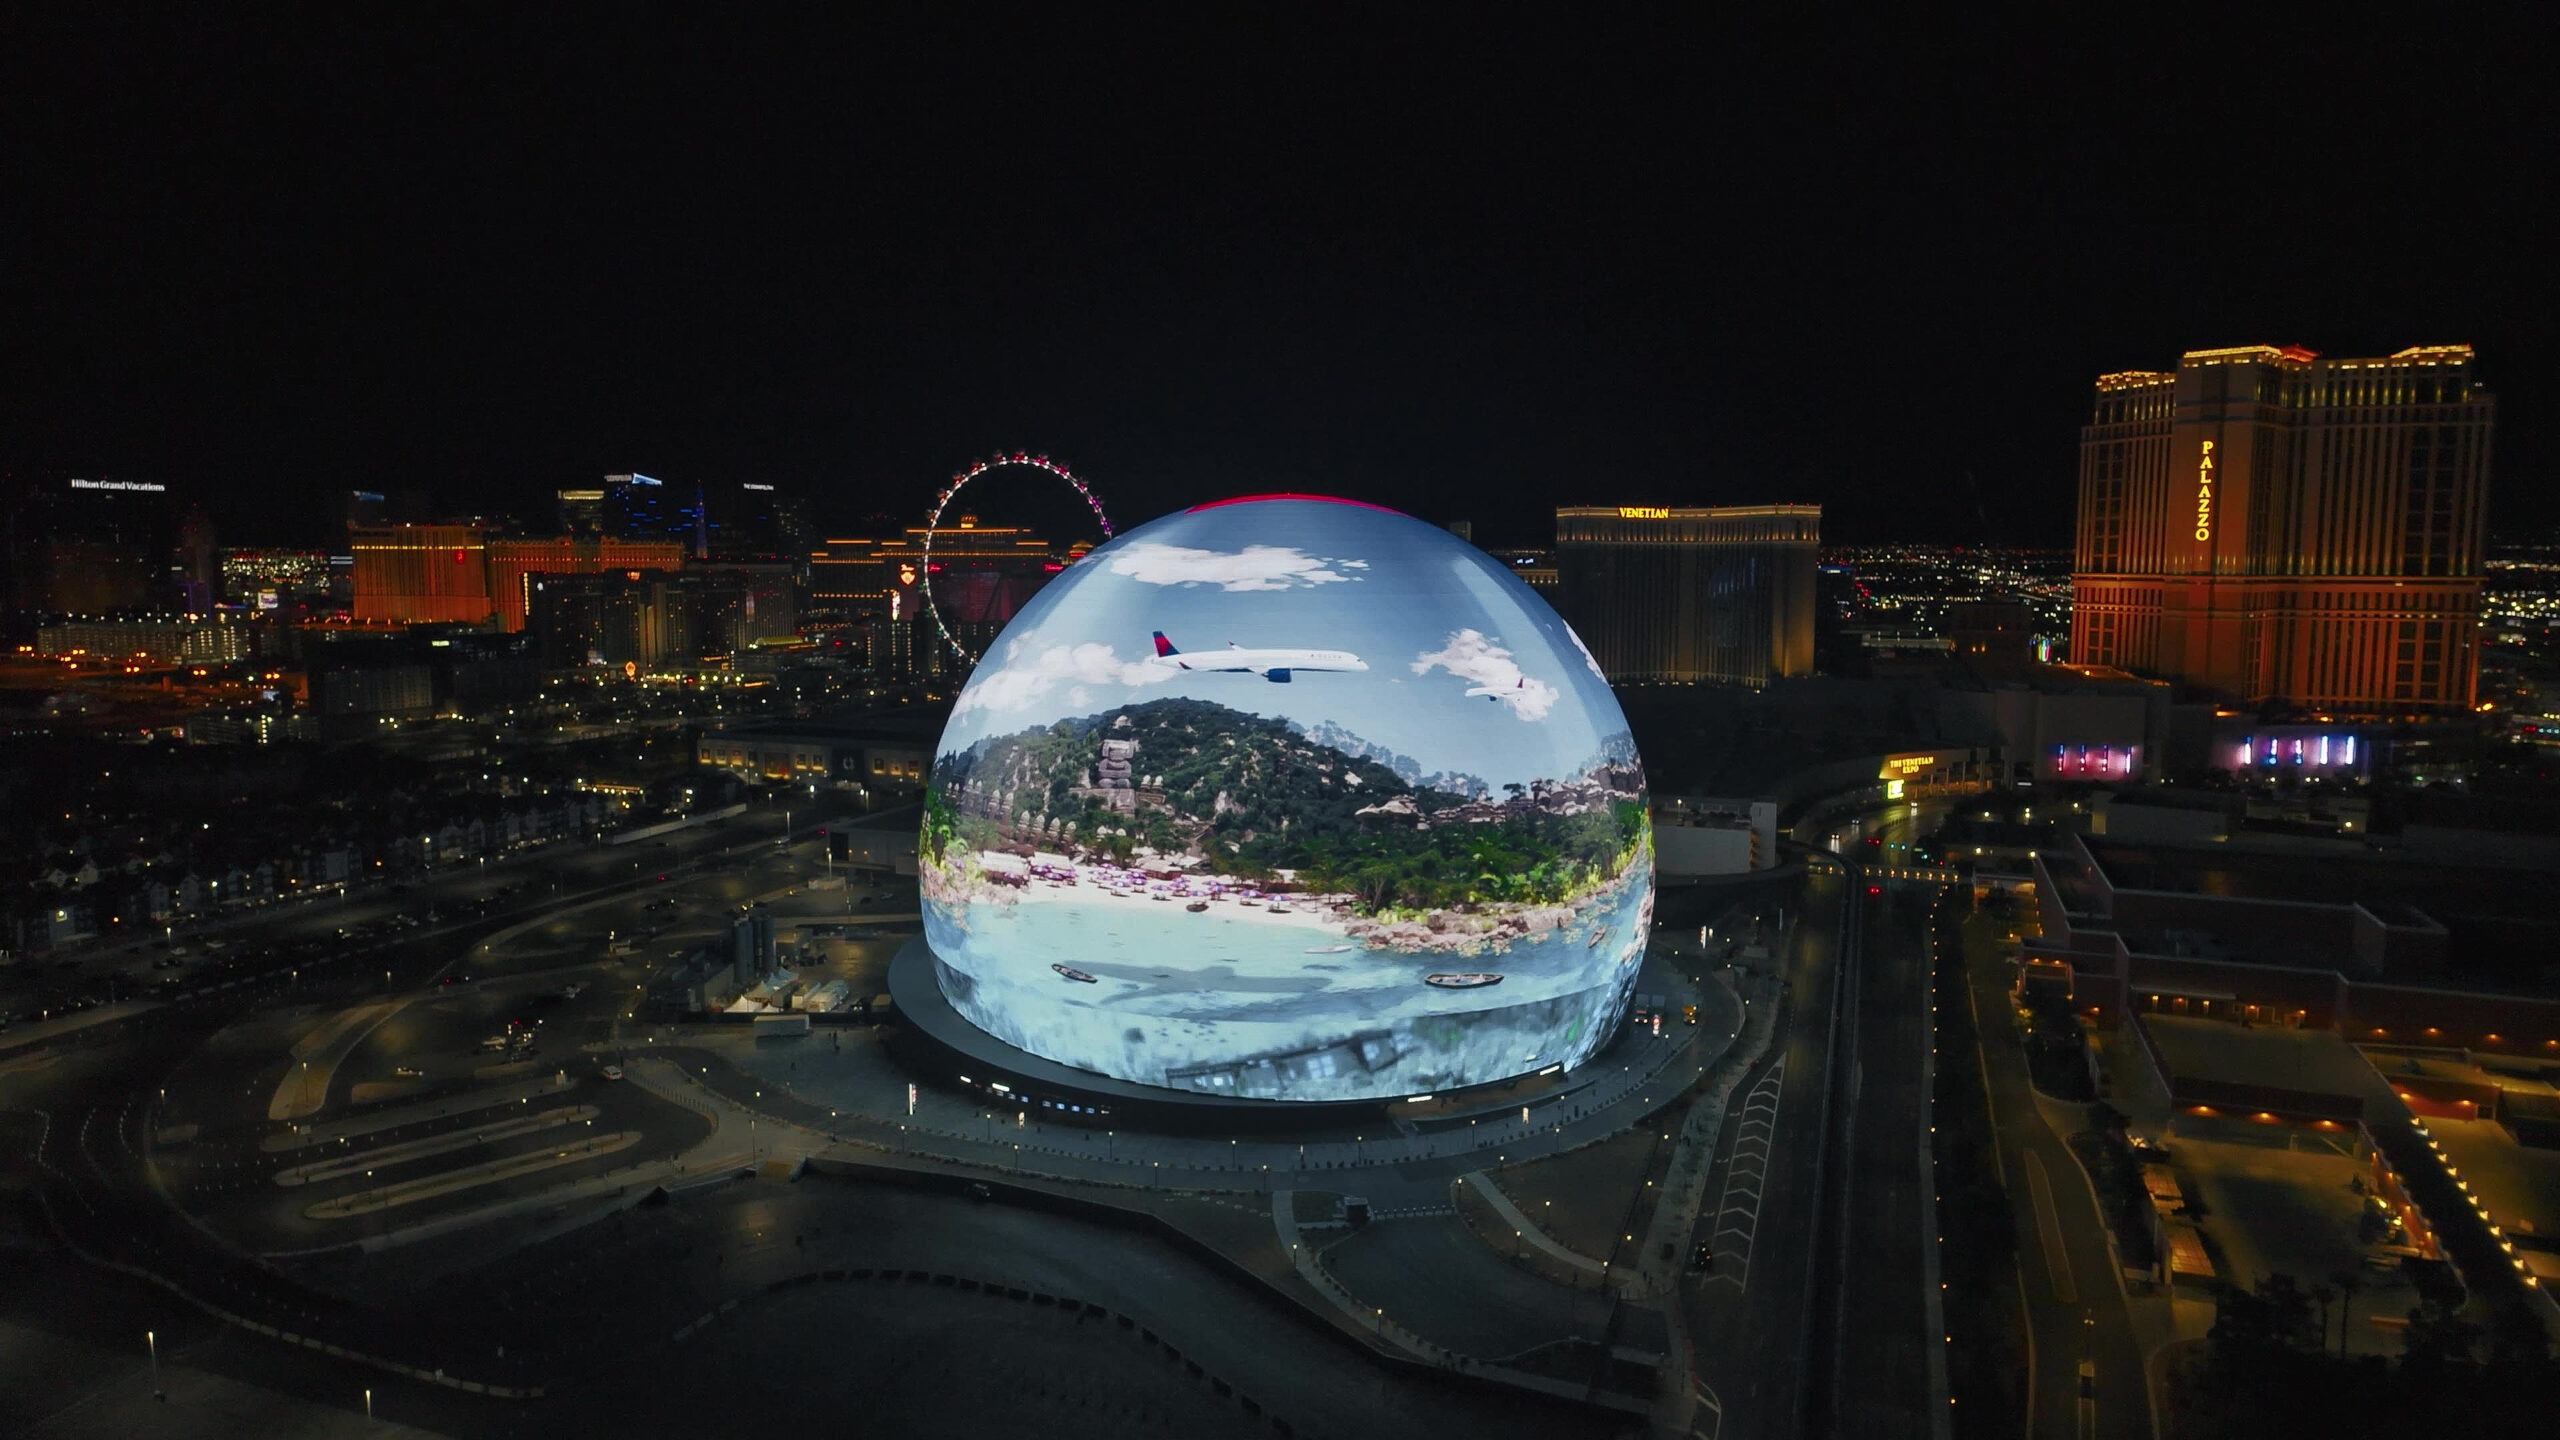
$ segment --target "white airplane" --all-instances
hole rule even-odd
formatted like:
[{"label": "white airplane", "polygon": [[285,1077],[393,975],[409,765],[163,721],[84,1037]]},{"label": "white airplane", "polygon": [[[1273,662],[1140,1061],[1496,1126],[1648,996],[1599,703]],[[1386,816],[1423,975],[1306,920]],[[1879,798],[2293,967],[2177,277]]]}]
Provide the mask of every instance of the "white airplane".
[{"label": "white airplane", "polygon": [[1339,651],[1300,649],[1244,649],[1231,642],[1225,652],[1181,653],[1160,630],[1153,633],[1155,663],[1185,670],[1207,672],[1252,672],[1274,683],[1289,683],[1297,670],[1348,672],[1367,671],[1367,664],[1354,654]]},{"label": "white airplane", "polygon": [[1527,677],[1523,675],[1514,687],[1501,687],[1486,685],[1473,686],[1464,692],[1467,697],[1484,697],[1496,703],[1502,703],[1506,697],[1515,696],[1525,691]]}]

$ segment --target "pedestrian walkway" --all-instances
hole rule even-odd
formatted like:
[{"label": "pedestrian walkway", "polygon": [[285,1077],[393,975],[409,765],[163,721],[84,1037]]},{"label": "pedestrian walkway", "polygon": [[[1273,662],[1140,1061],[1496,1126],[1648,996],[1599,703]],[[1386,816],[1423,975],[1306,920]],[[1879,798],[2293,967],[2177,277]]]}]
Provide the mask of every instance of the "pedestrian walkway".
[{"label": "pedestrian walkway", "polygon": [[268,1118],[273,1121],[297,1120],[325,1109],[335,1070],[376,1027],[406,1006],[406,999],[361,1004],[338,1013],[295,1042],[289,1053],[289,1065],[270,1102]]},{"label": "pedestrian walkway", "polygon": [[335,1155],[327,1160],[288,1168],[275,1175],[276,1184],[291,1187],[447,1154],[546,1129],[575,1124],[591,1124],[600,1112],[596,1107],[583,1105],[549,1109],[453,1133]]},{"label": "pedestrian walkway", "polygon": [[262,1138],[260,1149],[275,1152],[338,1143],[364,1135],[504,1105],[525,1103],[535,1096],[561,1093],[577,1087],[579,1081],[558,1073],[551,1075],[339,1120],[300,1125]]},{"label": "pedestrian walkway", "polygon": [[551,1150],[507,1157],[454,1171],[442,1172],[313,1204],[304,1213],[315,1220],[350,1218],[423,1202],[616,1153],[641,1142],[642,1132],[628,1131],[585,1137]]},{"label": "pedestrian walkway", "polygon": [[1761,1204],[1783,1090],[1785,1063],[1783,1058],[1753,1086],[1740,1113],[1725,1186],[1708,1245],[1717,1262],[1712,1279],[1726,1281],[1747,1292]]},{"label": "pedestrian walkway", "polygon": [[1458,1178],[1458,1183],[1469,1187],[1484,1200],[1533,1248],[1577,1270],[1594,1275],[1605,1274],[1608,1267],[1603,1263],[1557,1242],[1523,1212],[1493,1180],[1480,1171],[1472,1171]]},{"label": "pedestrian walkway", "polygon": [[[1774,1034],[1777,1005],[1774,996],[1763,996],[1746,1008],[1747,1018],[1738,1044],[1723,1057],[1706,1092],[1690,1107],[1670,1158],[1662,1196],[1655,1204],[1643,1246],[1636,1252],[1635,1275],[1629,1294],[1670,1295],[1685,1262],[1683,1243],[1693,1231],[1720,1138],[1730,1096],[1753,1064],[1767,1051]],[[1729,985],[1733,972],[1722,972]]]},{"label": "pedestrian walkway", "polygon": [[[736,1074],[705,1077],[742,1108],[902,1152],[1087,1183],[1255,1191],[1353,1183],[1346,1173],[1405,1168],[1408,1178],[1443,1179],[1463,1171],[1566,1151],[1619,1132],[1682,1094],[1713,1069],[1755,1017],[1726,983],[1697,991],[1700,1024],[1631,1034],[1591,1068],[1587,1084],[1544,1103],[1421,1125],[1382,1125],[1376,1133],[1299,1141],[1235,1137],[1226,1143],[1041,1120],[1033,1109],[997,1110],[969,1097],[925,1089],[911,1114],[906,1107],[907,1078],[884,1058],[805,1042],[762,1042],[732,1029],[710,1027],[644,1035],[641,1043],[672,1040],[725,1062]],[[1675,992],[1687,982],[1656,973],[1646,983]],[[795,1069],[798,1060],[821,1056],[826,1062]]]},{"label": "pedestrian walkway", "polygon": [[656,1057],[635,1057],[624,1066],[627,1078],[652,1094],[700,1114],[712,1122],[713,1131],[688,1154],[727,1154],[743,1150],[754,1164],[770,1158],[803,1161],[835,1144],[834,1136],[752,1111],[716,1093],[672,1060]]}]

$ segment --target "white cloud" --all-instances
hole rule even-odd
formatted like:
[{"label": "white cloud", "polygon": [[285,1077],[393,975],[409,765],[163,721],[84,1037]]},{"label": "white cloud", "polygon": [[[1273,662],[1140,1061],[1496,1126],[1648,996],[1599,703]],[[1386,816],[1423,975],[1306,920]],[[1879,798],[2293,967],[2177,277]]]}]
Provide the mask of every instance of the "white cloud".
[{"label": "white cloud", "polygon": [[1608,677],[1588,647],[1567,622],[1564,628],[1592,674],[1604,684],[1608,684]]},{"label": "white cloud", "polygon": [[1510,651],[1472,627],[1453,632],[1441,650],[1425,653],[1412,662],[1411,670],[1419,676],[1441,668],[1479,688],[1492,692],[1487,697],[1508,707],[1517,718],[1529,722],[1542,722],[1561,694],[1554,685],[1527,678],[1515,662]]},{"label": "white cloud", "polygon": [[1004,662],[999,668],[979,668],[954,705],[954,717],[979,709],[1002,712],[1020,710],[1038,701],[1062,684],[1069,686],[1066,701],[1078,707],[1091,703],[1089,686],[1135,687],[1168,679],[1181,672],[1143,660],[1121,660],[1112,646],[1100,644],[1057,645],[1035,650],[1020,640],[1008,644]]},{"label": "white cloud", "polygon": [[[1270,591],[1349,581],[1360,577],[1343,574],[1326,558],[1307,555],[1293,547],[1250,545],[1238,552],[1230,553],[1141,541],[1112,558],[1110,572],[1155,585],[1215,584],[1228,591]],[[1345,568],[1364,568],[1357,562],[1341,562]]]}]

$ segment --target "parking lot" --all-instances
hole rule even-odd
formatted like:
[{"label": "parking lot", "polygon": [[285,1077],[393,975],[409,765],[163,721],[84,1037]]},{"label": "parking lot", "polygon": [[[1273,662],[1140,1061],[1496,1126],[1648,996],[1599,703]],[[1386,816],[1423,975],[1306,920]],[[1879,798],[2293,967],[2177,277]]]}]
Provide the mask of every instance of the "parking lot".
[{"label": "parking lot", "polygon": [[2397,1320],[2418,1303],[2418,1294],[2395,1258],[2382,1248],[2383,1236],[2360,1228],[2369,1203],[2358,1183],[2365,1167],[2351,1155],[2352,1140],[2299,1125],[2238,1120],[2206,1121],[2183,1116],[2169,1144],[2172,1167],[2190,1201],[2203,1207],[2202,1230],[2219,1253],[2224,1283],[2249,1290],[2271,1274],[2289,1274],[2304,1291],[2357,1289],[2346,1344],[2355,1352],[2394,1355],[2400,1350],[2396,1327],[2375,1325],[2372,1317]]}]

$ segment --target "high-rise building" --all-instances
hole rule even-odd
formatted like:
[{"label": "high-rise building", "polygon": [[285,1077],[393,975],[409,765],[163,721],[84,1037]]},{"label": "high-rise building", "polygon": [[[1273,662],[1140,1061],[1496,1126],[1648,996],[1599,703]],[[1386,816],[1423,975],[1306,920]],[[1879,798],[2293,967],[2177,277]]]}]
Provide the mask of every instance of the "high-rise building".
[{"label": "high-rise building", "polygon": [[424,524],[433,519],[429,497],[422,491],[404,489],[389,491],[351,490],[344,493],[344,520],[350,530],[398,524]]},{"label": "high-rise building", "polygon": [[446,623],[479,624],[492,615],[488,550],[492,542],[487,527],[466,524],[363,526],[351,527],[350,542],[353,560],[352,618],[359,622],[383,624]]},{"label": "high-rise building", "polygon": [[360,622],[399,624],[442,623],[481,624],[495,618],[502,630],[512,633],[525,629],[532,576],[673,570],[682,562],[681,550],[672,540],[569,536],[534,539],[497,537],[480,525],[423,525],[359,528],[350,535],[354,558],[353,618]]},{"label": "high-rise building", "polygon": [[1559,588],[1560,580],[1552,553],[1543,548],[1496,548],[1487,552],[1503,562],[1512,574],[1552,601]]},{"label": "high-rise building", "polygon": [[604,533],[603,509],[605,490],[598,486],[564,488],[556,491],[558,529],[562,534],[574,536],[595,536]]},{"label": "high-rise building", "polygon": [[564,535],[589,538],[600,537],[639,539],[666,538],[669,533],[662,496],[667,488],[661,480],[637,473],[605,475],[596,486],[565,488],[555,492],[559,528]]},{"label": "high-rise building", "polygon": [[670,535],[664,481],[645,475],[632,473],[607,475],[603,479],[597,533],[606,537],[630,539],[661,539]]},{"label": "high-rise building", "polygon": [[2075,554],[2073,659],[2168,679],[2221,698],[2298,710],[2392,716],[2468,709],[2476,684],[2493,398],[2472,379],[2469,346],[2417,346],[2380,359],[2324,359],[2309,350],[2259,345],[2187,352],[2174,372],[2127,371],[2098,377],[2092,419],[2083,432]]},{"label": "high-rise building", "polygon": [[[932,583],[937,603],[948,623],[1001,626],[1040,588],[1089,547],[1078,543],[1062,552],[1028,529],[979,525],[975,516],[965,516],[933,535]],[[897,538],[828,540],[811,556],[811,602],[846,617],[914,615],[920,598],[915,594],[924,575],[925,527],[909,527]]]},{"label": "high-rise building", "polygon": [[698,503],[707,517],[705,542],[697,557],[745,560],[788,560],[798,567],[807,565],[811,539],[804,500],[763,482],[746,482],[707,488]]},{"label": "high-rise building", "polygon": [[23,615],[159,612],[176,600],[168,586],[175,523],[167,487],[157,482],[112,478],[0,478],[0,605]]},{"label": "high-rise building", "polygon": [[735,656],[763,641],[793,635],[791,582],[784,566],[741,564],[692,569],[679,573],[657,570],[533,575],[529,582],[529,627],[544,663],[564,667],[629,664],[654,669],[666,663]]},{"label": "high-rise building", "polygon": [[670,538],[567,537],[492,540],[488,546],[489,595],[502,629],[511,633],[524,630],[531,603],[531,580],[538,575],[580,575],[677,569],[683,561],[683,548]]},{"label": "high-rise building", "polygon": [[386,721],[427,718],[435,713],[434,678],[431,668],[423,663],[365,663],[316,666],[309,672],[310,707],[322,735],[335,739],[370,734]]},{"label": "high-rise building", "polygon": [[221,554],[215,529],[200,507],[191,506],[177,528],[172,552],[168,592],[179,612],[190,614],[210,613],[221,598]]},{"label": "high-rise building", "polygon": [[1558,607],[1612,682],[1724,683],[1755,686],[1812,672],[1816,570],[1821,510],[1815,505],[1706,508],[1633,506],[1558,508],[1555,559]]},{"label": "high-rise building", "polygon": [[39,627],[33,653],[48,658],[92,657],[111,661],[226,663],[247,659],[262,652],[274,632],[226,617],[174,615],[153,617],[66,619]]}]

